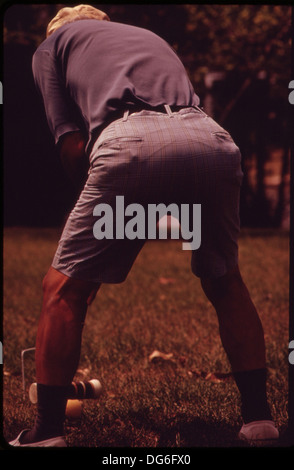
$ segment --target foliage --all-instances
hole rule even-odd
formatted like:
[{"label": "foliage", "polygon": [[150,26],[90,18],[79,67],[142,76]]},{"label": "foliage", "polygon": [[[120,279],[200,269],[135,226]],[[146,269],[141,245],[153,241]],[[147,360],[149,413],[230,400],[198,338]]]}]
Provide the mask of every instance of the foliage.
[{"label": "foliage", "polygon": [[197,46],[197,62],[202,64],[204,73],[213,70],[231,71],[237,69],[250,75],[256,75],[261,71],[265,71],[282,76],[289,74],[290,66],[290,40],[291,10],[290,6],[274,5],[185,5],[189,13],[187,27],[189,35],[189,40]]},{"label": "foliage", "polygon": [[[137,4],[103,5],[93,5],[107,12],[112,20],[132,24],[150,29],[164,38],[172,45],[182,58],[194,81],[198,82],[207,72],[216,70],[229,71],[236,69],[255,75],[263,69],[278,77],[288,76],[290,68],[291,28],[291,7],[287,5],[247,5],[179,4]],[[47,24],[60,8],[71,4],[17,4],[9,7],[5,13],[4,28],[4,42],[18,42],[33,43],[37,46],[45,37],[45,32]]]}]

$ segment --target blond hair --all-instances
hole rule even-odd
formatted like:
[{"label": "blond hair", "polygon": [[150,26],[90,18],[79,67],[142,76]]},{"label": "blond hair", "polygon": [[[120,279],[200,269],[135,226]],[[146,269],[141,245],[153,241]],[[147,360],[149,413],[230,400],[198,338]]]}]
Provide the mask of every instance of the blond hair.
[{"label": "blond hair", "polygon": [[66,7],[61,9],[57,14],[50,22],[47,27],[46,36],[47,37],[49,36],[59,28],[64,25],[78,20],[87,19],[91,19],[111,21],[107,14],[102,11],[95,8],[89,5],[79,5],[75,7]]}]

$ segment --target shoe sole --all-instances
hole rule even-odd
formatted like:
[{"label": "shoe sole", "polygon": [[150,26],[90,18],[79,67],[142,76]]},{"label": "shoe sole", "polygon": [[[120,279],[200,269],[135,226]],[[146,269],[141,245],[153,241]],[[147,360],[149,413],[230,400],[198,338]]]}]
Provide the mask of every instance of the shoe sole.
[{"label": "shoe sole", "polygon": [[9,442],[9,445],[15,447],[67,447],[65,440],[61,437],[57,437],[37,442],[33,443],[23,444],[20,443],[20,438],[24,431],[22,431],[18,436],[17,438],[12,441]]}]

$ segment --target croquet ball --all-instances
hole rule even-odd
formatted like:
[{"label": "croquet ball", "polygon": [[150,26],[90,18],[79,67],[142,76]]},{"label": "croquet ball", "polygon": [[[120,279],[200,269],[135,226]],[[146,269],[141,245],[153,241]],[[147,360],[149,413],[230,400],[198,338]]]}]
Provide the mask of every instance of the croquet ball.
[{"label": "croquet ball", "polygon": [[101,382],[97,379],[93,379],[89,381],[94,391],[93,397],[96,398],[97,398],[101,395],[102,391],[102,387]]},{"label": "croquet ball", "polygon": [[37,383],[33,383],[30,385],[29,392],[29,398],[31,402],[31,403],[36,404],[38,400],[37,397]]},{"label": "croquet ball", "polygon": [[82,402],[79,400],[72,399],[74,400],[69,399],[68,401],[67,399],[66,411],[66,415],[67,417],[72,419],[76,419],[80,417],[82,412]]}]

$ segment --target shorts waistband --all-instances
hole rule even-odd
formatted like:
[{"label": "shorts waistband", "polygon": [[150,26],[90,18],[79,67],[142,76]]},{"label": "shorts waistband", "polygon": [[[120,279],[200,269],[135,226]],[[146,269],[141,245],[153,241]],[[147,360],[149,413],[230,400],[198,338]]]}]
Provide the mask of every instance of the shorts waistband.
[{"label": "shorts waistband", "polygon": [[182,111],[180,110],[190,109],[194,109],[194,110],[199,112],[205,114],[203,110],[197,106],[190,105],[184,106],[172,105],[168,105],[164,104],[159,106],[153,107],[148,105],[140,106],[135,106],[131,105],[128,107],[126,109],[123,113],[123,120],[125,121],[131,114],[138,113],[142,111],[151,111],[151,112],[167,114],[169,117],[173,117],[173,114]]},{"label": "shorts waistband", "polygon": [[[181,105],[183,106],[175,105],[168,105],[164,104],[157,106],[153,106],[146,104],[132,104],[126,105],[122,109],[118,110],[112,114],[110,119],[105,121],[103,125],[101,125],[97,131],[97,135],[96,140],[93,133],[93,142],[95,143],[104,130],[106,128],[117,120],[122,119],[126,121],[130,115],[144,111],[149,111],[159,113],[166,114],[172,117],[173,113],[176,113],[184,109],[194,109],[199,112],[205,114],[203,110],[197,106],[193,105]],[[93,146],[89,146],[88,150],[89,156],[93,150]]]},{"label": "shorts waistband", "polygon": [[162,113],[168,113],[170,109],[171,113],[178,112],[180,111],[180,110],[193,107],[193,106],[184,105],[186,106],[171,105],[167,105],[163,104],[158,106],[151,106],[146,104],[147,105],[131,105],[125,110],[128,110],[130,115],[136,112],[145,111],[150,111]]}]

